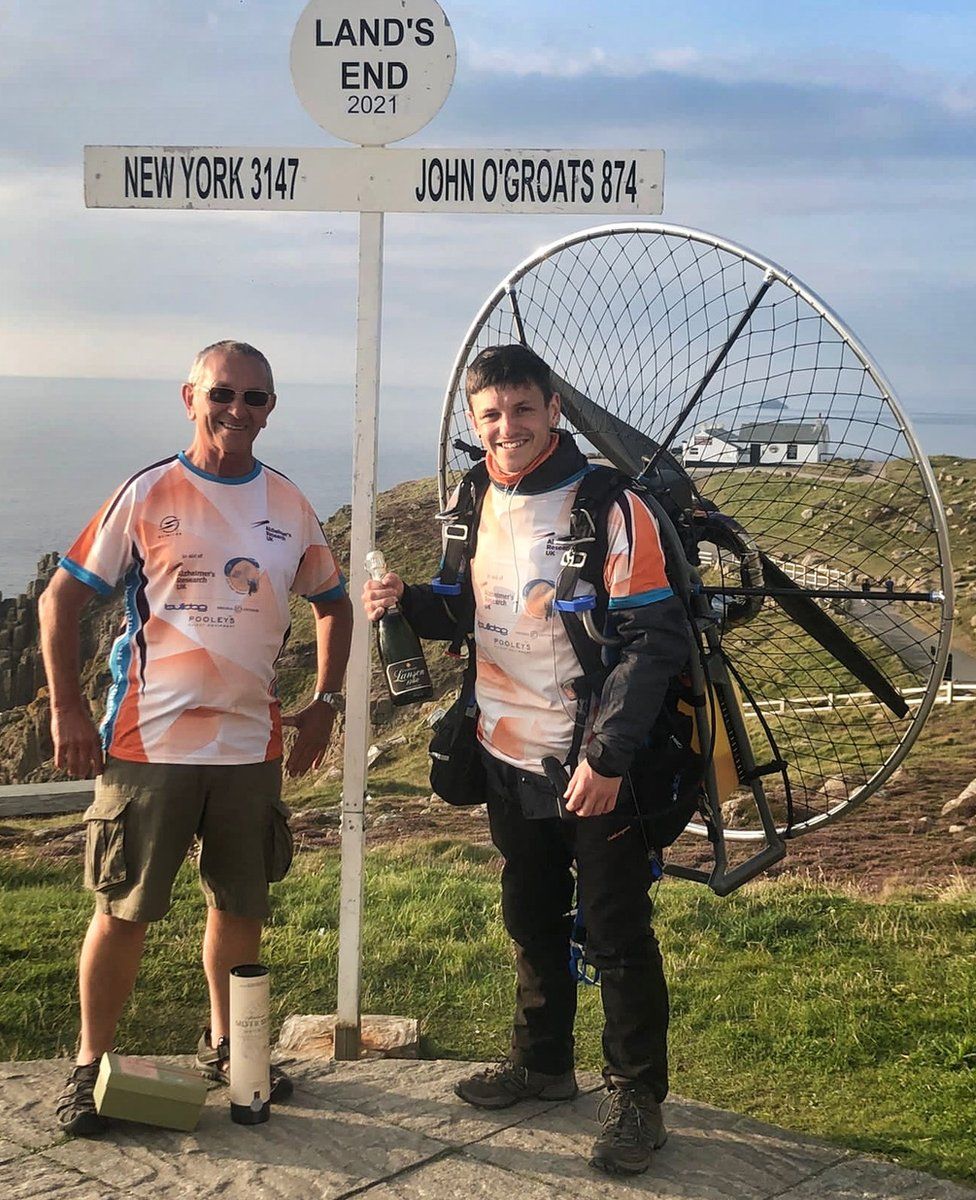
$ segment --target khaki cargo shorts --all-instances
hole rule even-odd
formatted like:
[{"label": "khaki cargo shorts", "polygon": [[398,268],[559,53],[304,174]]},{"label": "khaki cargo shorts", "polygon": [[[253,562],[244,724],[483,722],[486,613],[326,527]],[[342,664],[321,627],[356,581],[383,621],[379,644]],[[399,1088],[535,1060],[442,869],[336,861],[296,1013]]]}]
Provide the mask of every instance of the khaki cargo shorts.
[{"label": "khaki cargo shorts", "polygon": [[168,912],[173,881],[195,838],[199,844],[198,862],[201,884],[208,906],[242,917],[265,918],[268,914],[268,884],[284,877],[291,864],[293,847],[288,823],[289,811],[281,800],[281,759],[253,764],[205,766],[139,763],[108,758],[102,775],[96,780],[94,802],[83,815],[86,825],[85,886],[95,893],[96,910],[129,921],[156,921]]}]

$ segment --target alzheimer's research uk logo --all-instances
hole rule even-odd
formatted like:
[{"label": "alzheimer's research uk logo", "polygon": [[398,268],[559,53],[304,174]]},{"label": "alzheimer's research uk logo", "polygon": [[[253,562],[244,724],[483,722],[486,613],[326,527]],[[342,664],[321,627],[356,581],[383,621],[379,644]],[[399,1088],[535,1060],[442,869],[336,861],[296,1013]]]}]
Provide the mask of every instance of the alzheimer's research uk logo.
[{"label": "alzheimer's research uk logo", "polygon": [[256,560],[245,557],[238,557],[228,560],[224,568],[225,577],[230,588],[235,592],[241,595],[254,595],[258,592],[260,573],[260,565]]},{"label": "alzheimer's research uk logo", "polygon": [[283,541],[290,539],[292,535],[290,532],[279,529],[270,524],[270,520],[266,519],[252,523],[252,528],[263,528],[268,542]]}]

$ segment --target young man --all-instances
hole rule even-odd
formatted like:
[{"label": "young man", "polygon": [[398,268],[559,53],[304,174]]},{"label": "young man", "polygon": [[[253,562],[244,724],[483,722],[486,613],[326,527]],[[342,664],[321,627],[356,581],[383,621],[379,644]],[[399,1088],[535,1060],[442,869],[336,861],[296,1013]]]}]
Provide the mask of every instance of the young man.
[{"label": "young man", "polygon": [[[459,1082],[458,1096],[478,1107],[502,1108],[527,1098],[570,1099],[577,1093],[572,1049],[577,985],[568,968],[574,859],[587,932],[587,960],[601,971],[608,1112],[603,1132],[594,1144],[591,1163],[606,1172],[642,1172],[666,1137],[660,1106],[667,1092],[667,992],[660,953],[651,926],[649,841],[625,775],[661,708],[670,682],[687,662],[689,646],[685,612],[669,585],[656,522],[637,495],[625,491],[610,511],[603,574],[614,631],[622,639],[619,660],[604,683],[585,747],[564,794],[574,821],[555,817],[555,796],[540,763],[549,754],[564,762],[571,749],[576,711],[562,685],[580,675],[580,667],[552,600],[560,567],[553,538],[567,533],[574,497],[589,465],[568,434],[555,432],[561,406],[545,362],[522,346],[497,346],[480,352],[465,376],[470,422],[482,442],[491,482],[482,507],[470,577],[474,595],[479,738],[487,763],[489,820],[494,843],[504,859],[502,882],[503,915],[518,958],[516,1004],[510,1052],[505,1062]],[[398,602],[420,636],[451,638],[456,628],[440,597],[393,574],[366,584],[362,600],[368,617],[376,620],[388,604]],[[576,594],[594,589],[581,581]]]},{"label": "young man", "polygon": [[[166,915],[173,879],[195,836],[200,840],[199,869],[208,907],[202,957],[210,994],[210,1024],[199,1042],[197,1066],[210,1078],[226,1083],[229,1058],[228,975],[233,966],[257,961],[263,921],[268,912],[268,883],[284,876],[292,857],[286,810],[280,799],[283,723],[299,730],[285,768],[295,776],[320,763],[330,740],[349,648],[353,612],[340,574],[313,508],[289,480],[254,459],[252,446],[276,404],[271,368],[263,354],[247,344],[224,340],[198,353],[181,397],[195,432],[188,450],[137,472],[116,491],[75,541],[39,602],[41,640],[51,699],[51,724],[56,764],[76,777],[97,776],[94,802],[87,812],[86,885],[95,892],[95,911],[80,953],[81,1026],[77,1062],[56,1105],[61,1129],[83,1137],[101,1132],[108,1123],[95,1112],[92,1096],[100,1055],[113,1047],[118,1020],[136,979],[148,923]],[[96,730],[79,681],[79,617],[92,595],[110,593],[120,580],[125,586],[125,624],[110,657],[113,682],[101,731]],[[312,701],[294,715],[282,718],[275,692],[275,664],[288,635],[290,591],[308,598],[316,617],[317,671]],[[286,1099],[292,1083],[275,1069],[271,1098]]]}]

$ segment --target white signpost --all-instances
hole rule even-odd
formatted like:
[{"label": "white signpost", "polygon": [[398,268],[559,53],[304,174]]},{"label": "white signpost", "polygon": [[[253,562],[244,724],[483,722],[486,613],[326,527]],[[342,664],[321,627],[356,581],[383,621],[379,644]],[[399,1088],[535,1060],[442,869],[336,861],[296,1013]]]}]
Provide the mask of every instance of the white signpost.
[{"label": "white signpost", "polygon": [[[621,214],[636,218],[662,213],[664,156],[660,150],[552,149],[387,149],[385,144],[416,133],[438,112],[455,78],[456,49],[452,29],[436,0],[311,0],[299,19],[291,45],[291,69],[297,95],[317,124],[358,148],[294,148],[86,146],[85,193],[87,207],[360,212],[359,274],[350,586],[356,604],[365,579],[364,559],[374,539],[381,319],[383,218],[384,212]],[[348,674],[342,812],[342,844],[336,1057],[357,1058],[359,1051],[362,881],[369,707],[370,631],[365,621],[356,620]]]}]

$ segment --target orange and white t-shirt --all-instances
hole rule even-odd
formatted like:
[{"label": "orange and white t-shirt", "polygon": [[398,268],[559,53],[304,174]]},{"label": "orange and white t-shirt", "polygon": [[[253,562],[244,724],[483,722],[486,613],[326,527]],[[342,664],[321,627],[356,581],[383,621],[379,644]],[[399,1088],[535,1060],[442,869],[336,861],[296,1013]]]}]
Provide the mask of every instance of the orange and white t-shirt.
[{"label": "orange and white t-shirt", "polygon": [[[552,610],[562,553],[553,540],[568,531],[573,503],[586,468],[549,491],[528,496],[490,483],[484,499],[475,554],[470,567],[475,600],[475,638],[477,654],[477,698],[481,713],[478,738],[493,757],[522,769],[541,774],[541,758],[550,754],[562,759],[571,747],[577,705],[565,695],[564,685],[580,675],[580,666],[558,612]],[[607,524],[608,553],[604,568],[604,581],[609,598],[609,616],[619,610],[654,603],[671,595],[657,522],[638,496],[626,491],[611,508]],[[593,585],[579,580],[576,596],[593,595]]]},{"label": "orange and white t-shirt", "polygon": [[291,480],[259,463],[247,476],[224,478],[198,470],[182,453],[134,474],[91,520],[59,565],[103,595],[123,581],[126,621],[109,657],[113,680],[101,732],[106,752],[119,759],[153,763],[240,764],[276,759],[282,752],[280,713],[275,690],[275,665],[290,632],[289,592],[320,602],[341,598],[346,586],[312,507]]}]

